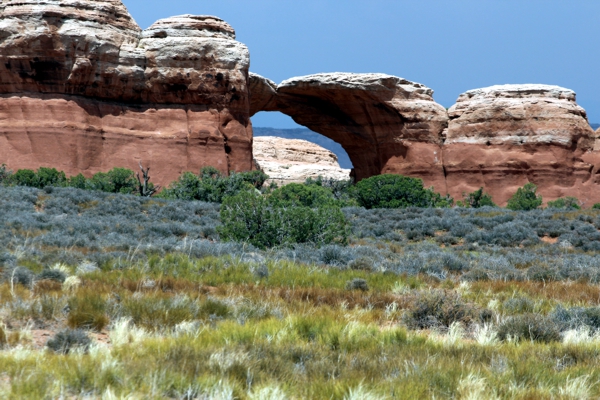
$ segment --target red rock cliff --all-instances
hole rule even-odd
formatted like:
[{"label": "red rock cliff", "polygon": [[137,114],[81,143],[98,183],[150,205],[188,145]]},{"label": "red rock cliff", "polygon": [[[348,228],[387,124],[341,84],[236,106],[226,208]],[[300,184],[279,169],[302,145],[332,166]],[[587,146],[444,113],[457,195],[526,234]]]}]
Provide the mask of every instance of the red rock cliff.
[{"label": "red rock cliff", "polygon": [[278,85],[256,74],[250,74],[250,115],[260,111],[280,111],[289,115],[297,122],[338,142],[344,147],[353,162],[357,179],[383,173],[395,173],[422,178],[426,186],[432,186],[439,192],[449,194],[458,200],[465,194],[484,186],[498,204],[505,205],[509,197],[527,182],[534,182],[546,201],[566,196],[576,196],[587,206],[600,202],[600,152],[594,151],[596,134],[590,128],[584,109],[577,105],[573,91],[555,86],[543,85],[506,85],[468,91],[460,96],[456,104],[447,111],[433,100],[433,91],[425,86],[396,77],[380,74],[349,74],[333,73],[293,78]]},{"label": "red rock cliff", "polygon": [[247,87],[249,56],[247,48],[235,40],[235,32],[227,23],[215,17],[185,15],[161,20],[142,32],[120,0],[87,1],[75,0],[5,0],[0,3],[0,161],[13,169],[44,166],[55,167],[71,174],[82,172],[89,174],[119,166],[135,169],[139,160],[152,167],[154,181],[163,184],[171,182],[183,171],[197,171],[201,166],[212,165],[225,172],[247,170],[252,168],[252,134],[248,111],[248,91]]}]

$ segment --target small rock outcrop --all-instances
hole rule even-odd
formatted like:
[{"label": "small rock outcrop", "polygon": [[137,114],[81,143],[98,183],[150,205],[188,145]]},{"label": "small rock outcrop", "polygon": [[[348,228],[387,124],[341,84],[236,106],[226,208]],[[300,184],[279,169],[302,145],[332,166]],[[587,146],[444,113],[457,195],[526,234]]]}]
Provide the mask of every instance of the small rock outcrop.
[{"label": "small rock outcrop", "polygon": [[320,176],[327,179],[346,180],[350,179],[350,170],[340,168],[336,155],[327,149],[305,140],[293,139],[287,139],[269,136],[254,137],[253,150],[256,166],[266,173],[270,178],[268,182],[276,182],[279,186],[289,183],[302,183],[308,178],[316,179]]},{"label": "small rock outcrop", "polygon": [[83,1],[77,0],[5,0],[0,2],[0,161],[13,169],[49,166],[64,170],[68,174],[84,173],[88,174],[118,166],[135,169],[140,159],[152,167],[154,182],[166,184],[175,179],[184,171],[196,171],[203,166],[212,165],[224,172],[252,169],[252,134],[248,111],[248,76],[249,54],[245,45],[235,41],[235,30],[217,17],[185,15],[160,20],[145,31],[141,30],[120,0]]},{"label": "small rock outcrop", "polygon": [[341,144],[347,152],[353,164],[356,178],[361,179],[381,173],[395,173],[426,177],[428,182],[445,189],[441,152],[441,134],[448,124],[446,110],[432,99],[433,91],[426,86],[397,77],[384,74],[329,73],[312,75],[289,79],[276,86],[272,81],[255,74],[250,74],[250,114],[260,111],[280,111],[292,117],[296,122],[328,137]]},{"label": "small rock outcrop", "polygon": [[594,146],[594,133],[588,123],[585,110],[576,103],[575,93],[571,90],[556,86],[527,84],[523,85],[504,85],[472,90],[460,95],[455,105],[449,109],[449,124],[443,149],[443,156],[447,185],[452,196],[460,198],[463,192],[470,192],[483,186],[499,204],[504,204],[517,188],[528,182],[536,184],[546,200],[564,196],[575,196],[583,200],[592,200],[598,197],[585,188],[593,182],[594,162],[585,161]]}]

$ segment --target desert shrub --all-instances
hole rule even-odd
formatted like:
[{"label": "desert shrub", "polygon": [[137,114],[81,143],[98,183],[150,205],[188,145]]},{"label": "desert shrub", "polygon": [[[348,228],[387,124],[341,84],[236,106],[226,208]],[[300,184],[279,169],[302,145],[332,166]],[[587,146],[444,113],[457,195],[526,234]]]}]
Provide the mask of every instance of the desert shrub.
[{"label": "desert shrub", "polygon": [[454,223],[450,226],[449,233],[454,236],[460,237],[464,237],[470,233],[476,231],[477,227],[471,223],[460,220]]},{"label": "desert shrub", "polygon": [[[352,252],[348,249],[344,247],[337,245],[327,245],[318,250],[318,260],[327,265],[340,266],[347,264],[351,260],[353,256]],[[311,258],[307,258],[307,262],[308,260]]]},{"label": "desert shrub", "polygon": [[5,279],[12,284],[20,284],[24,286],[30,286],[32,283],[35,276],[33,272],[27,268],[19,266],[12,268],[6,269],[3,274]]},{"label": "desert shrub", "polygon": [[260,248],[264,248],[295,243],[310,243],[319,244],[337,243],[346,244],[348,236],[347,222],[344,215],[340,209],[335,207],[320,207],[315,209],[303,206],[287,207],[273,206],[268,198],[252,192],[243,192],[235,196],[225,198],[221,207],[221,219],[222,225],[217,229],[223,240],[246,242]]},{"label": "desert shrub", "polygon": [[523,340],[545,342],[559,341],[561,338],[559,325],[551,318],[537,314],[529,313],[510,317],[499,325],[498,330],[498,339],[503,340],[511,339],[519,341]]},{"label": "desert shrub", "polygon": [[452,323],[457,322],[469,324],[480,320],[481,309],[475,305],[470,303],[464,302],[458,294],[450,291],[436,290],[418,292],[413,299],[404,318],[404,321],[410,329],[424,329],[440,327],[449,327]]},{"label": "desert shrub", "polygon": [[412,206],[419,207],[447,207],[452,205],[453,201],[450,197],[444,197],[430,189],[424,189],[422,179],[408,177],[400,175],[385,174],[364,179],[356,184],[356,197],[359,204],[367,209],[378,208],[403,208]]},{"label": "desert shrub", "polygon": [[531,210],[539,208],[542,204],[543,201],[541,195],[537,195],[537,186],[532,183],[527,183],[522,187],[517,189],[517,192],[508,200],[507,208],[511,210]]},{"label": "desert shrub", "polygon": [[353,270],[372,270],[373,266],[373,262],[368,258],[366,257],[360,257],[348,263],[348,267]]},{"label": "desert shrub", "polygon": [[44,269],[41,273],[37,275],[37,280],[51,280],[56,281],[61,283],[65,281],[66,277],[65,273],[57,269]]},{"label": "desert shrub", "polygon": [[5,180],[12,185],[33,187],[41,189],[48,186],[65,186],[68,182],[64,172],[56,170],[55,168],[49,168],[41,167],[36,171],[25,169],[19,170]]},{"label": "desert shrub", "polygon": [[86,179],[84,175],[80,173],[80,174],[73,176],[68,179],[67,186],[80,189],[86,189],[87,185],[86,185],[88,180]]},{"label": "desert shrub", "polygon": [[106,300],[99,294],[91,290],[84,290],[69,298],[68,302],[69,312],[67,320],[68,326],[73,329],[79,328],[101,330],[108,324],[109,320],[106,311]]},{"label": "desert shrub", "polygon": [[10,184],[11,179],[13,174],[13,171],[9,169],[8,168],[5,164],[1,164],[3,165],[0,165],[0,184],[4,185],[5,184]]},{"label": "desert shrub", "polygon": [[594,205],[593,203],[592,209],[600,209],[600,203],[595,203]]},{"label": "desert shrub", "polygon": [[462,271],[468,269],[468,263],[464,260],[452,253],[445,252],[440,255],[433,263],[440,266],[440,267],[449,271],[457,272]]},{"label": "desert shrub", "polygon": [[514,297],[504,301],[502,304],[502,309],[510,314],[514,314],[531,313],[534,311],[535,303],[531,299],[524,297]]},{"label": "desert shrub", "polygon": [[348,206],[356,205],[355,194],[355,187],[352,180],[343,180],[341,181],[330,178],[328,179],[322,179],[320,184],[324,187],[330,189],[335,199],[344,202]]},{"label": "desert shrub", "polygon": [[59,332],[47,342],[46,346],[53,351],[62,354],[68,354],[72,349],[81,348],[87,351],[91,343],[91,339],[89,337],[84,331],[77,329],[74,330],[68,329]]},{"label": "desert shrub", "polygon": [[138,183],[134,172],[128,169],[116,167],[105,173],[103,172],[99,172],[93,175],[85,184],[85,188],[91,190],[96,190],[111,193],[116,193],[129,194],[136,193],[138,187]]},{"label": "desert shrub", "polygon": [[319,185],[313,184],[308,185],[304,184],[290,183],[272,191],[269,196],[270,202],[273,206],[282,207],[301,206],[313,208],[336,204],[332,191]]},{"label": "desert shrub", "polygon": [[444,234],[444,235],[439,236],[434,240],[439,243],[445,245],[450,245],[450,246],[458,244],[460,242],[460,238],[448,234]]},{"label": "desert shrub", "polygon": [[11,178],[11,183],[18,186],[23,186],[36,187],[37,179],[36,173],[32,170],[26,169],[20,169],[13,174]]},{"label": "desert shrub", "polygon": [[496,204],[492,201],[492,197],[488,194],[483,192],[483,186],[481,188],[473,192],[468,194],[464,194],[464,201],[458,201],[457,204],[460,207],[465,207],[478,208],[486,206],[496,207]]},{"label": "desert shrub", "polygon": [[563,308],[562,306],[559,306],[549,315],[555,322],[561,326],[562,330],[572,329],[576,329],[584,326],[596,331],[600,330],[600,307],[575,307],[568,309]]},{"label": "desert shrub", "polygon": [[578,198],[573,197],[566,197],[562,198],[559,198],[553,201],[549,201],[546,205],[550,208],[567,209],[581,209]]},{"label": "desert shrub", "polygon": [[363,291],[365,292],[369,290],[369,288],[366,280],[364,279],[356,278],[352,280],[347,282],[345,286],[346,290],[358,290]]},{"label": "desert shrub", "polygon": [[67,181],[66,177],[64,172],[56,170],[55,168],[46,168],[42,167],[37,170],[36,177],[37,178],[36,187],[41,188],[48,186],[62,186],[66,185]]},{"label": "desert shrub", "polygon": [[171,199],[192,200],[197,200],[217,203],[221,203],[225,197],[232,196],[244,191],[260,190],[263,186],[268,176],[261,171],[254,171],[238,173],[233,172],[228,176],[223,176],[220,171],[213,167],[203,167],[198,176],[188,171],[181,175],[178,180],[174,182],[160,193],[160,197]]},{"label": "desert shrub", "polygon": [[526,273],[526,278],[532,281],[544,282],[553,281],[557,280],[559,277],[559,273],[557,269],[550,267],[546,265],[536,265],[529,268]]},{"label": "desert shrub", "polygon": [[530,245],[538,243],[539,239],[536,232],[532,229],[530,225],[520,221],[516,222],[512,221],[495,226],[491,231],[484,232],[480,231],[473,232],[467,235],[465,238],[468,242],[474,242],[485,243],[503,246]]}]

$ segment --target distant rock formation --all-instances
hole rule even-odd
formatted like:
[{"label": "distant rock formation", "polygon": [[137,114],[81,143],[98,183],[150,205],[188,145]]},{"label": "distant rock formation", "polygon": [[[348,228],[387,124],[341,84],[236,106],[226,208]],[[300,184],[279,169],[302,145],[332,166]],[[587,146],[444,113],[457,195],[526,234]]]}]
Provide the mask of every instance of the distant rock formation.
[{"label": "distant rock formation", "polygon": [[264,136],[254,138],[253,149],[256,166],[265,172],[270,177],[269,182],[276,182],[279,186],[289,183],[302,183],[308,178],[316,179],[320,176],[327,179],[346,180],[350,179],[350,170],[340,168],[336,155],[330,151],[313,143],[303,140]]},{"label": "distant rock formation", "polygon": [[161,20],[142,32],[120,0],[87,1],[71,0],[5,0],[0,2],[0,161],[13,169],[46,166],[62,169],[68,174],[83,172],[88,174],[118,166],[136,169],[138,159],[153,168],[153,181],[164,184],[176,179],[182,171],[197,171],[203,166],[212,165],[224,172],[252,169],[252,134],[248,111],[248,76],[249,54],[245,45],[235,41],[235,32],[227,23],[215,17],[185,15]]},{"label": "distant rock formation", "polygon": [[325,136],[303,127],[301,128],[272,128],[258,127],[253,124],[253,132],[254,138],[258,137],[269,136],[280,137],[286,139],[299,139],[308,141],[316,144],[330,151],[336,155],[340,167],[349,170],[353,168],[351,161],[346,152],[340,144]]}]

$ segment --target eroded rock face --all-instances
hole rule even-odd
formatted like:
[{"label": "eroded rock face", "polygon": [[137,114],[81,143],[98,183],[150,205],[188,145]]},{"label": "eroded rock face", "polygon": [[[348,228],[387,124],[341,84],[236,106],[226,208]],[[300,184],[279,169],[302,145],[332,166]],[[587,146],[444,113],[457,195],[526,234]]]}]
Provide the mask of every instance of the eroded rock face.
[{"label": "eroded rock face", "polygon": [[135,168],[139,159],[152,166],[155,181],[165,184],[177,178],[182,171],[196,171],[201,166],[212,165],[224,172],[252,169],[251,128],[248,112],[248,76],[249,54],[246,47],[235,40],[235,32],[227,23],[215,17],[186,15],[160,20],[144,32],[140,29],[120,0],[91,1],[73,0],[5,0],[0,3],[0,116],[0,162],[14,169],[44,166],[61,167],[68,175],[83,172],[89,174],[115,166]]},{"label": "eroded rock face", "polygon": [[426,86],[393,76],[382,74],[329,73],[293,78],[283,82],[275,88],[272,82],[257,75],[250,75],[251,98],[250,103],[251,115],[258,111],[280,111],[292,117],[296,122],[328,137],[341,144],[347,152],[354,166],[356,178],[360,179],[382,173],[396,173],[425,177],[428,183],[436,186],[438,190],[446,190],[445,186],[441,154],[441,134],[447,125],[447,114],[444,108],[432,100],[433,91]]},{"label": "eroded rock face", "polygon": [[357,180],[381,173],[394,173],[422,178],[426,186],[432,186],[438,191],[460,200],[465,195],[483,186],[499,205],[504,205],[517,188],[528,182],[535,183],[546,201],[566,196],[575,196],[588,205],[600,202],[599,178],[600,162],[598,134],[593,132],[588,123],[585,110],[576,104],[574,91],[560,87],[545,85],[504,85],[472,90],[460,95],[455,105],[447,111],[433,100],[431,90],[425,86],[392,76],[380,74],[336,74],[314,75],[290,79],[277,86],[267,79],[255,74],[250,75],[250,114],[260,111],[280,111],[289,115],[297,122],[340,143],[348,153],[355,167]]},{"label": "eroded rock face", "polygon": [[253,149],[256,166],[265,172],[270,177],[269,182],[274,182],[281,186],[290,183],[302,183],[308,178],[316,179],[320,176],[327,179],[346,180],[350,179],[350,170],[340,168],[336,155],[330,151],[313,143],[304,140],[294,139],[287,139],[276,137],[264,136],[254,138]]},{"label": "eroded rock face", "polygon": [[600,200],[600,196],[588,188],[594,182],[594,163],[589,161],[590,153],[594,147],[594,133],[588,123],[585,110],[575,103],[575,93],[569,89],[546,85],[503,85],[467,91],[459,97],[456,104],[449,109],[449,122],[443,154],[447,183],[450,194],[457,198],[482,186],[488,191],[499,204],[504,204],[517,188],[528,182],[538,184],[538,191],[548,200],[564,196],[574,196],[587,203]]}]

